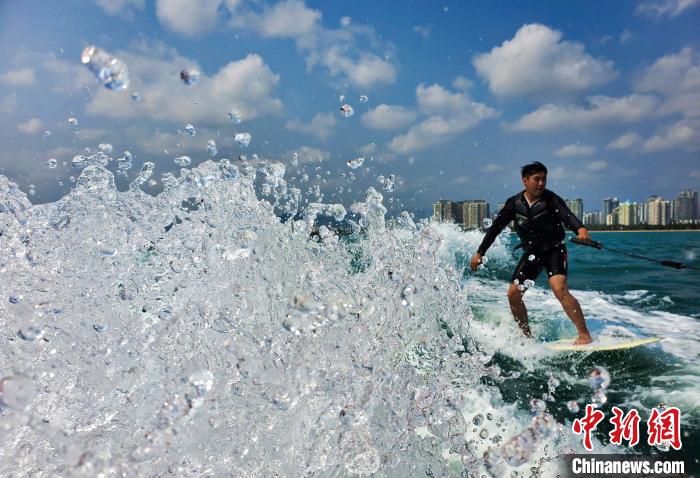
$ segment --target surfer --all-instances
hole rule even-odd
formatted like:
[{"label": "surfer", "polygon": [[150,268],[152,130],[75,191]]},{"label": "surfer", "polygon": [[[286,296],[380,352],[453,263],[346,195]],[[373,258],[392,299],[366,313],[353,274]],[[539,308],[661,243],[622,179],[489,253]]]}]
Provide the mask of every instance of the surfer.
[{"label": "surfer", "polygon": [[527,288],[532,285],[543,268],[547,270],[549,283],[553,293],[560,302],[565,312],[577,328],[578,336],[573,344],[578,345],[592,343],[579,302],[570,292],[567,285],[567,250],[564,242],[565,232],[562,223],[577,234],[580,240],[590,240],[587,230],[559,196],[546,188],[547,168],[541,163],[536,161],[521,167],[521,173],[524,190],[508,199],[488,230],[481,244],[471,260],[471,271],[476,270],[486,252],[501,231],[512,221],[521,242],[516,248],[523,248],[523,254],[514,271],[507,293],[510,307],[515,319],[525,336],[531,337],[526,306],[522,299]]}]

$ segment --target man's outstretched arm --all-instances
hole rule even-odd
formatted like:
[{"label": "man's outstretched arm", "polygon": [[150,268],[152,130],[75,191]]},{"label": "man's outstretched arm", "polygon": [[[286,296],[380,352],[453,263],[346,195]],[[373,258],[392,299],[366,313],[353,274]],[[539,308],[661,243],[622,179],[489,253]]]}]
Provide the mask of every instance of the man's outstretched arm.
[{"label": "man's outstretched arm", "polygon": [[472,271],[475,271],[480,263],[483,256],[495,240],[498,235],[515,217],[514,208],[512,202],[509,200],[499,212],[491,227],[487,231],[485,236],[475,255],[471,258],[471,267]]}]

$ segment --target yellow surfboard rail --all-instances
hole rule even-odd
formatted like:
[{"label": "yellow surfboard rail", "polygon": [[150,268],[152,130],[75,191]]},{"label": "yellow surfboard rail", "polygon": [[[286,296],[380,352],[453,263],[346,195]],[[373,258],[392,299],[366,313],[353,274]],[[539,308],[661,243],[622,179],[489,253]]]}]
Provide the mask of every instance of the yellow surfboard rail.
[{"label": "yellow surfboard rail", "polygon": [[573,345],[575,338],[569,338],[545,343],[545,347],[551,350],[558,351],[578,351],[582,352],[605,351],[619,350],[628,349],[653,343],[660,341],[663,338],[657,337],[628,340],[623,339],[618,342],[609,344],[602,344],[595,341],[589,344],[583,345]]}]

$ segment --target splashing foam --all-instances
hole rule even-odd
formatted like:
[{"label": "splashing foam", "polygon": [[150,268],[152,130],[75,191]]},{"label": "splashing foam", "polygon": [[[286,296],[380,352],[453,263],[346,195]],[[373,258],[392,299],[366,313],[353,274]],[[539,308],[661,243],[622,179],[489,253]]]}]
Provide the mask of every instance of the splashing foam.
[{"label": "splashing foam", "polygon": [[[113,175],[97,162],[87,165],[72,192],[55,203],[33,206],[15,184],[0,175],[0,325],[7,333],[0,354],[0,429],[4,437],[0,475],[20,468],[37,476],[150,476],[166,470],[177,475],[290,476],[387,473],[405,476],[429,471],[440,477],[457,468],[484,472],[483,451],[500,452],[487,430],[473,435],[468,420],[478,403],[493,405],[499,401],[497,389],[478,383],[483,375],[499,379],[499,370],[469,337],[470,310],[460,290],[460,275],[437,256],[442,236],[428,223],[416,225],[406,213],[395,230],[386,228],[381,194],[370,187],[365,200],[352,205],[354,235],[340,240],[327,227],[317,242],[309,238],[317,214],[343,219],[343,205],[314,205],[305,220],[281,222],[275,213],[296,214],[299,210],[299,189],[286,187],[283,164],[260,162],[255,168],[243,162],[240,170],[226,159],[163,177],[164,192],[154,197],[140,190],[141,174],[127,192],[116,191]],[[529,422],[511,407],[500,406],[488,412],[501,422],[513,423],[515,435]],[[28,341],[25,330],[40,330]]]}]

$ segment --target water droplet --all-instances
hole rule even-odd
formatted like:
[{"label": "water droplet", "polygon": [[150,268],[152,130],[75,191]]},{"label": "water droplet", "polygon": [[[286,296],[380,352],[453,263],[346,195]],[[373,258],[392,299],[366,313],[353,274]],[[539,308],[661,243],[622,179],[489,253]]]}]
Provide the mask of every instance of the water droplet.
[{"label": "water droplet", "polygon": [[472,421],[474,425],[479,426],[484,422],[484,415],[480,413],[478,413],[473,417]]},{"label": "water droplet", "polygon": [[114,90],[123,89],[128,87],[130,81],[127,67],[122,61],[113,57],[106,52],[94,46],[88,46],[82,51],[81,60],[105,86],[106,88]]},{"label": "water droplet", "polygon": [[488,218],[484,218],[483,221],[483,228],[486,229],[490,228],[491,227],[493,223],[492,219]]},{"label": "water droplet", "polygon": [[485,264],[489,262],[489,258],[486,256],[482,256],[481,260],[482,264]]},{"label": "water droplet", "polygon": [[545,409],[546,409],[546,405],[544,401],[540,399],[532,399],[530,402],[531,408],[531,412],[536,415],[544,413]]},{"label": "water droplet", "polygon": [[603,388],[600,388],[596,389],[591,397],[591,402],[595,407],[599,407],[606,403],[607,401],[607,397]]},{"label": "water droplet", "polygon": [[212,157],[216,156],[218,152],[216,142],[213,140],[209,140],[207,143],[207,150],[210,157]]},{"label": "water droplet", "polygon": [[364,157],[360,157],[347,161],[347,165],[352,169],[357,169],[362,166],[363,163],[365,159]]},{"label": "water droplet", "polygon": [[18,331],[18,335],[24,340],[29,341],[34,341],[39,339],[43,337],[45,331],[41,327],[33,325],[30,325],[23,327]]},{"label": "water droplet", "polygon": [[239,144],[242,147],[248,147],[250,143],[252,138],[250,134],[245,132],[243,133],[239,133],[235,134],[234,139],[238,145]]},{"label": "water droplet", "polygon": [[479,433],[480,438],[485,439],[489,438],[488,437],[488,431],[486,428],[482,428],[480,432]]},{"label": "water droplet", "polygon": [[180,77],[185,84],[189,86],[189,85],[193,85],[197,83],[199,79],[200,75],[199,71],[192,69],[186,69],[186,68],[181,70]]},{"label": "water droplet", "polygon": [[228,113],[228,117],[231,123],[236,124],[240,124],[242,121],[242,116],[239,110],[237,109],[233,109]]},{"label": "water droplet", "polygon": [[140,101],[141,100],[141,96],[139,92],[133,92],[131,96],[132,100],[136,102]]},{"label": "water droplet", "polygon": [[537,257],[533,254],[530,254],[528,257],[528,261],[534,261],[536,258]]},{"label": "water droplet", "polygon": [[415,307],[415,300],[417,292],[416,286],[411,283],[407,283],[404,287],[401,294],[402,301],[402,305],[406,307]]},{"label": "water droplet", "polygon": [[572,401],[567,402],[567,406],[568,410],[572,413],[578,413],[580,409],[579,406],[577,402],[572,400]]},{"label": "water droplet", "polygon": [[82,155],[75,155],[73,158],[71,163],[73,167],[82,167],[86,165],[87,163],[87,157],[86,157]]},{"label": "water droplet", "polygon": [[191,158],[188,156],[181,156],[174,159],[175,164],[181,167],[186,167],[190,165],[191,163]]},{"label": "water droplet", "polygon": [[193,125],[188,123],[188,124],[185,125],[185,129],[190,136],[194,136],[196,135],[196,131]]},{"label": "water droplet", "polygon": [[50,130],[45,130],[43,133],[43,137],[46,138],[50,137],[52,133],[51,132]]},{"label": "water droplet", "polygon": [[534,281],[530,279],[526,279],[523,284],[524,287],[527,288],[532,288],[535,286],[535,282]]},{"label": "water droplet", "polygon": [[386,178],[382,175],[381,175],[377,178],[379,183],[382,184],[382,187],[384,191],[390,192],[394,191],[394,187],[395,185],[394,180],[394,176],[393,174]]},{"label": "water droplet", "polygon": [[193,386],[198,397],[202,397],[206,395],[212,388],[214,383],[214,375],[208,370],[201,370],[190,375],[188,382]]},{"label": "water droplet", "polygon": [[69,117],[68,119],[68,123],[73,126],[77,126],[78,124],[78,120],[74,117]]},{"label": "water droplet", "polygon": [[111,144],[107,143],[100,143],[98,147],[99,149],[100,150],[106,154],[111,154],[113,151],[113,147]]},{"label": "water droplet", "polygon": [[368,101],[368,97],[365,95],[360,95],[359,98],[359,102],[362,103],[367,103]]},{"label": "water droplet", "polygon": [[57,160],[54,158],[50,158],[46,163],[47,167],[51,169],[55,169],[57,166]]},{"label": "water droplet", "polygon": [[611,378],[609,372],[605,368],[600,366],[595,366],[589,373],[588,378],[588,382],[591,388],[596,389],[602,388],[603,390],[609,386]]},{"label": "water droplet", "polygon": [[351,106],[347,104],[343,104],[340,108],[341,114],[345,117],[347,118],[354,115],[354,110]]}]

